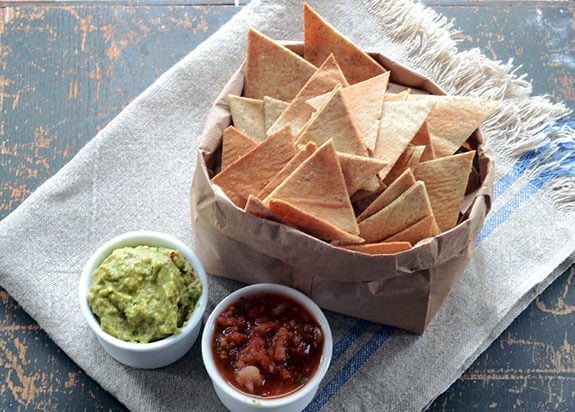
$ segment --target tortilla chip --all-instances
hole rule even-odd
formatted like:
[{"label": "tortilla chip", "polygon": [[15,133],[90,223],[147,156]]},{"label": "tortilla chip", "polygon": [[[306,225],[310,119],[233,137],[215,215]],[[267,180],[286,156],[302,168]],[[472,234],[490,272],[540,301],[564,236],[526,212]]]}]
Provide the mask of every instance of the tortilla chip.
[{"label": "tortilla chip", "polygon": [[[367,181],[359,190],[360,190],[371,193],[372,194],[376,191],[377,191],[381,189],[382,192],[385,187],[385,186],[377,176],[374,176],[374,177]],[[355,197],[357,191],[351,196]],[[362,198],[360,197],[362,196],[358,197],[356,198]]]},{"label": "tortilla chip", "polygon": [[[322,106],[323,103],[330,94],[331,93],[324,93],[326,94],[319,95],[306,100],[306,104],[310,106],[315,110]],[[348,87],[346,89],[350,87],[348,85]]]},{"label": "tortilla chip", "polygon": [[224,130],[222,140],[222,152],[221,169],[224,169],[236,160],[255,147],[258,143],[258,142],[240,131],[233,126],[229,126]]},{"label": "tortilla chip", "polygon": [[259,141],[263,141],[266,136],[265,130],[264,109],[264,100],[252,99],[239,96],[229,95],[227,99],[228,101],[233,123],[236,128],[253,139]]},{"label": "tortilla chip", "polygon": [[[387,72],[380,75],[356,84],[343,88],[342,91],[346,104],[354,120],[354,123],[366,147],[372,152],[375,148],[385,93],[388,84],[390,72]],[[307,104],[317,109],[326,97],[325,94],[306,100]]]},{"label": "tortilla chip", "polygon": [[337,244],[362,244],[364,240],[358,236],[341,229],[327,221],[312,215],[288,202],[282,200],[270,199],[269,204],[270,210],[280,216],[284,221],[305,232],[317,238]]},{"label": "tortilla chip", "polygon": [[432,213],[431,205],[426,190],[424,182],[418,181],[391,203],[379,211],[359,223],[360,235],[367,243],[379,242],[391,236],[412,225],[423,218]]},{"label": "tortilla chip", "polygon": [[265,96],[264,99],[264,121],[266,133],[266,136],[269,129],[285,109],[288,107],[289,103],[284,101]]},{"label": "tortilla chip", "polygon": [[[300,130],[296,135],[295,133],[294,141],[298,142],[300,138],[307,130],[312,124],[315,127],[317,127],[317,118],[319,114],[323,112],[325,108],[337,91],[341,90],[341,85],[337,85],[333,90],[326,94],[327,97],[321,103],[317,110],[313,113],[311,117],[308,121]],[[303,144],[303,142],[298,144]]]},{"label": "tortilla chip", "polygon": [[440,234],[440,230],[436,222],[434,215],[430,214],[411,226],[386,239],[386,242],[406,241],[415,244],[421,240]]},{"label": "tortilla chip", "polygon": [[373,188],[370,187],[366,189],[362,188],[357,191],[353,194],[351,199],[353,204],[356,215],[360,215],[385,189],[386,187],[376,176],[376,181],[379,183],[377,187]]},{"label": "tortilla chip", "polygon": [[425,182],[435,218],[439,227],[442,232],[449,230],[457,224],[460,210],[465,193],[468,179],[471,169],[475,151],[469,151],[458,155],[448,156],[418,164],[414,171],[415,178]]},{"label": "tortilla chip", "polygon": [[[363,104],[366,98],[372,99],[373,97],[377,97],[378,100],[387,94],[385,92],[389,83],[389,78],[390,72],[386,72],[364,81],[343,88],[343,91],[346,101],[356,101]],[[306,103],[317,110],[320,107],[323,100],[327,97],[327,93],[307,99]],[[367,96],[364,94],[378,94],[383,91],[383,96]]]},{"label": "tortilla chip", "polygon": [[307,99],[332,91],[338,84],[345,88],[348,84],[337,62],[331,53],[323,64],[319,67],[289,104],[287,108],[274,123],[268,131],[271,134],[287,124],[291,125],[293,133],[297,134],[310,118],[314,112],[313,108],[306,104]]},{"label": "tortilla chip", "polygon": [[410,90],[409,88],[402,91],[395,93],[390,93],[392,92],[385,93],[384,97],[384,101],[403,101],[408,100],[408,98],[411,92],[411,88]]},{"label": "tortilla chip", "polygon": [[420,160],[421,162],[435,159],[436,157],[434,149],[432,144],[428,126],[427,121],[425,121],[416,134],[411,143],[414,145],[422,145],[426,147],[422,154]]},{"label": "tortilla chip", "polygon": [[275,175],[257,195],[258,199],[264,199],[280,184],[305,160],[310,157],[317,148],[317,145],[313,142],[309,142],[308,144],[298,151],[294,157]]},{"label": "tortilla chip", "polygon": [[256,216],[274,221],[281,223],[287,223],[279,216],[264,205],[262,201],[258,198],[250,194],[244,208],[246,212]]},{"label": "tortilla chip", "polygon": [[377,176],[373,179],[370,179],[365,185],[354,193],[351,197],[352,203],[358,201],[362,200],[371,196],[376,196],[380,194],[387,187],[379,179]]},{"label": "tortilla chip", "polygon": [[[263,200],[264,204],[287,221],[306,231],[320,229],[317,227],[305,228],[299,218],[317,225],[311,218],[304,218],[298,215],[296,209],[338,228],[353,235],[357,235],[359,231],[347,190],[344,177],[338,159],[333,141],[328,141],[318,149],[298,167],[277,187]],[[272,200],[281,201],[276,203],[276,208],[274,209]],[[296,213],[298,218],[294,217],[291,213]],[[324,240],[337,240],[324,238]],[[286,217],[283,213],[289,213]]]},{"label": "tortilla chip", "polygon": [[357,127],[361,137],[366,147],[372,152],[375,150],[379,128],[379,124],[382,114],[383,104],[385,92],[387,88],[390,73],[387,72],[365,81],[358,83],[343,90],[344,98]]},{"label": "tortilla chip", "polygon": [[376,177],[377,173],[387,164],[379,160],[367,157],[338,152],[338,157],[345,180],[347,189],[350,196],[365,185],[371,178]]},{"label": "tortilla chip", "polygon": [[244,71],[244,88],[243,95],[249,98],[262,99],[266,96],[285,101],[291,101],[317,69],[315,66],[295,53],[254,29],[248,29],[247,54]]},{"label": "tortilla chip", "polygon": [[244,208],[249,195],[259,192],[289,161],[295,155],[296,151],[291,133],[290,127],[287,126],[276,133],[270,136],[218,174],[212,179],[213,183],[219,185],[233,203],[239,207]]},{"label": "tortilla chip", "polygon": [[[354,210],[356,210],[356,214],[359,213],[359,210],[363,210],[363,208],[359,209],[358,207],[360,203],[354,204],[356,201],[370,197],[373,199],[384,190],[386,186],[381,181],[377,175],[375,175],[351,195],[352,204],[354,205]],[[367,202],[364,207],[366,206],[371,202]]]},{"label": "tortilla chip", "polygon": [[396,162],[393,167],[389,172],[383,182],[388,185],[390,184],[406,170],[409,169],[413,170],[416,166],[420,159],[425,149],[425,146],[416,146],[409,144],[408,146]]},{"label": "tortilla chip", "polygon": [[379,65],[376,61],[325,21],[308,5],[304,3],[304,58],[314,64],[319,66],[331,52],[339,62],[345,76],[351,85],[368,79],[386,71],[383,67]]},{"label": "tortilla chip", "polygon": [[300,132],[299,136],[296,136],[296,144],[303,144],[309,141],[315,141],[319,146],[332,139],[337,151],[362,156],[368,156],[367,150],[360,137],[344,100],[341,87],[336,87],[330,99],[324,103],[312,117],[308,123]]},{"label": "tortilla chip", "polygon": [[391,254],[411,249],[412,245],[410,242],[404,241],[398,241],[390,242],[384,241],[386,242],[374,243],[363,244],[357,245],[343,245],[344,248],[355,251],[368,254]]},{"label": "tortilla chip", "polygon": [[455,153],[478,127],[488,117],[499,107],[499,103],[493,101],[463,96],[410,95],[409,100],[428,101],[435,103],[434,107],[427,120],[434,150],[437,157],[447,156]]},{"label": "tortilla chip", "polygon": [[376,213],[380,210],[384,208],[400,196],[404,192],[415,184],[416,180],[411,170],[407,169],[382,192],[361,212],[357,218],[358,222],[362,221]]},{"label": "tortilla chip", "polygon": [[373,156],[388,163],[388,166],[380,172],[380,178],[384,179],[400,156],[414,137],[426,119],[433,107],[433,103],[414,101],[387,101],[384,102],[382,115],[377,142]]}]

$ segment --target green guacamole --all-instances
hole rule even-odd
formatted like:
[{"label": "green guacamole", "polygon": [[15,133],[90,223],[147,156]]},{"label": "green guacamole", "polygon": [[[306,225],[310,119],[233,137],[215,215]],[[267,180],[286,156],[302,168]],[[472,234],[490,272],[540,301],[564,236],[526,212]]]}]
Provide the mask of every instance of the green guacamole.
[{"label": "green guacamole", "polygon": [[88,292],[88,301],[92,311],[98,319],[104,331],[124,341],[144,343],[161,339],[170,335],[179,333],[180,329],[189,318],[197,303],[202,291],[202,283],[190,264],[179,251],[161,247],[138,246],[118,248],[114,250],[93,273],[92,284]]}]

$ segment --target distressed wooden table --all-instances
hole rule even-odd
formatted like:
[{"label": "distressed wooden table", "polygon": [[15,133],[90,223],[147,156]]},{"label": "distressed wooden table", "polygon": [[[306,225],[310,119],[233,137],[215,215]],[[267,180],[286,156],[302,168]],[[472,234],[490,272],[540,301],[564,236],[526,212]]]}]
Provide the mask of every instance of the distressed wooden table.
[{"label": "distressed wooden table", "polygon": [[[174,3],[165,0],[109,1],[1,1],[0,9],[0,220],[12,211],[44,181],[57,171],[90,139],[156,78],[220,27],[242,7],[222,1],[211,1],[210,5],[190,0]],[[463,375],[456,383],[431,406],[431,410],[575,410],[575,333],[571,327],[575,322],[575,286],[571,287],[575,273],[573,266],[532,303],[528,308]],[[575,4],[571,1],[492,1],[437,0],[426,2],[461,28],[460,48],[480,47],[488,57],[503,61],[513,58],[519,74],[525,73],[532,82],[535,94],[547,94],[575,109]],[[4,290],[0,290],[0,410],[123,410],[122,406],[94,382],[66,356]]]}]

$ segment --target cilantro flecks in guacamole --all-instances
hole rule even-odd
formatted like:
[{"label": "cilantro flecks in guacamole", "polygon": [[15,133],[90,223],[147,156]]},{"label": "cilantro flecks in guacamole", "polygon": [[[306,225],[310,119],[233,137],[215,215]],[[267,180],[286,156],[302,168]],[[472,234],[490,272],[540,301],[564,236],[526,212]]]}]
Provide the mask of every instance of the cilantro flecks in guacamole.
[{"label": "cilantro flecks in guacamole", "polygon": [[93,273],[92,283],[88,292],[88,301],[92,311],[98,319],[104,331],[124,341],[144,343],[161,339],[170,335],[179,333],[179,329],[189,318],[202,292],[201,279],[195,274],[191,265],[179,251],[162,247],[139,246],[118,248],[114,250]]}]

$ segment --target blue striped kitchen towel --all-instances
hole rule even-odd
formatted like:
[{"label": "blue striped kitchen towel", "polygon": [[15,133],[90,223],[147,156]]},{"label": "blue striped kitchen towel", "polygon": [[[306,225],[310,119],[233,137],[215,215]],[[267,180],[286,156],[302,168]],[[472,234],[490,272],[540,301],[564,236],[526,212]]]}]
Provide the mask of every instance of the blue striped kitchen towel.
[{"label": "blue striped kitchen towel", "polygon": [[[406,0],[364,0],[359,2],[320,0],[309,3],[328,21],[366,50],[378,51],[426,75],[449,92],[502,100],[502,107],[483,127],[497,162],[493,207],[477,240],[477,249],[468,267],[423,336],[328,312],[334,336],[334,357],[327,376],[309,410],[422,410],[441,394],[545,287],[574,263],[575,240],[574,124],[566,108],[543,97],[531,97],[529,83],[513,74],[512,68],[484,57],[478,50],[458,51],[446,23],[429,8]],[[147,229],[168,232],[192,245],[189,193],[199,141],[208,110],[245,55],[245,33],[251,25],[274,39],[302,40],[302,2],[289,0],[253,0],[221,29],[163,75],[96,136],[65,167],[32,194],[17,210],[0,222],[0,283],[75,362],[131,410],[222,410],[203,367],[198,344],[173,366],[152,371],[129,369],[105,355],[80,314],[77,290],[81,267],[94,249],[112,236],[128,230]],[[239,284],[224,279],[210,278],[210,309]]]}]

